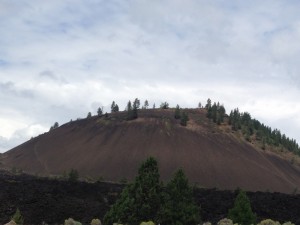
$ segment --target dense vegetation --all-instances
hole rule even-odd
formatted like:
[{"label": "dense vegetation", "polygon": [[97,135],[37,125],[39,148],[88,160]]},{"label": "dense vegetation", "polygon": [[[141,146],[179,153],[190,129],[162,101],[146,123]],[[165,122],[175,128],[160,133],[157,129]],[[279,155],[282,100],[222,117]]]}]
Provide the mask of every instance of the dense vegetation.
[{"label": "dense vegetation", "polygon": [[300,150],[299,146],[296,141],[296,140],[288,138],[285,134],[281,134],[280,130],[276,129],[272,130],[271,128],[267,126],[255,119],[252,119],[250,114],[246,112],[240,113],[238,108],[230,112],[229,119],[229,123],[232,127],[233,130],[242,130],[243,134],[245,135],[247,140],[250,141],[251,138],[255,138],[257,140],[262,142],[262,148],[264,149],[266,144],[278,147],[283,147],[292,152],[300,156]]},{"label": "dense vegetation", "polygon": [[[300,148],[296,140],[288,138],[285,134],[281,134],[280,130],[271,128],[267,126],[255,119],[251,117],[250,113],[246,112],[241,113],[237,107],[229,113],[228,119],[228,123],[234,131],[241,131],[245,137],[247,141],[255,140],[261,143],[262,149],[265,149],[267,145],[284,148],[291,152],[300,156]],[[226,117],[226,112],[224,106],[217,103],[212,103],[210,99],[208,99],[205,108],[207,111],[207,117],[212,120],[219,125],[224,122],[224,118]]]},{"label": "dense vegetation", "polygon": [[133,183],[129,184],[123,191],[119,199],[106,214],[104,218],[104,224],[109,225],[116,223],[136,225],[140,224],[143,221],[153,221],[157,224],[158,223],[174,225],[188,225],[197,224],[200,220],[199,208],[195,204],[192,191],[188,184],[188,181],[182,170],[179,170],[171,181],[164,187],[160,182],[157,162],[154,158],[150,157],[142,164],[139,170],[138,175]]}]

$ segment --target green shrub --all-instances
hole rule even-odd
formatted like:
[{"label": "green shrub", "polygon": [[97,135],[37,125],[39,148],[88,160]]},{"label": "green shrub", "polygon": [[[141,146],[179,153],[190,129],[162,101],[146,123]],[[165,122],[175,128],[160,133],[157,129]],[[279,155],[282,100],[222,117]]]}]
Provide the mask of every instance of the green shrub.
[{"label": "green shrub", "polygon": [[263,220],[257,225],[279,225],[281,224],[277,221],[274,221],[270,219],[265,219],[267,220]]},{"label": "green shrub", "polygon": [[231,219],[223,218],[225,219],[221,219],[217,224],[218,225],[233,225],[233,221]]},{"label": "green shrub", "polygon": [[152,221],[147,221],[149,222],[143,222],[139,225],[154,225],[156,224]]},{"label": "green shrub", "polygon": [[4,225],[18,225],[12,220],[8,223]]},{"label": "green shrub", "polygon": [[71,170],[68,175],[68,180],[72,182],[78,181],[79,177],[79,174],[77,170],[75,169],[71,169]]},{"label": "green shrub", "polygon": [[17,209],[11,220],[13,221],[18,225],[23,225],[24,221],[24,220],[20,212],[19,208],[17,208]]},{"label": "green shrub", "polygon": [[204,225],[213,225],[209,222],[205,222],[205,223],[202,224]]},{"label": "green shrub", "polygon": [[101,221],[98,219],[94,219],[91,221],[91,225],[101,225]]},{"label": "green shrub", "polygon": [[66,220],[65,219],[64,225],[83,225],[79,222],[74,220],[75,219],[70,218]]},{"label": "green shrub", "polygon": [[283,225],[296,225],[294,224],[293,223],[289,221],[282,224]]}]

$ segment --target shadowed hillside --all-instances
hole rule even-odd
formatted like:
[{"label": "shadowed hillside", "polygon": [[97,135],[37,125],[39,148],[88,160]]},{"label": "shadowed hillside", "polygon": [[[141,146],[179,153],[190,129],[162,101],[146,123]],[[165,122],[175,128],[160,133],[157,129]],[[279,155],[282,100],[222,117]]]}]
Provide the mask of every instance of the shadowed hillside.
[{"label": "shadowed hillside", "polygon": [[225,122],[218,125],[207,118],[205,109],[191,109],[185,110],[190,117],[187,126],[181,126],[179,120],[174,119],[174,109],[148,109],[139,111],[139,117],[134,120],[126,121],[126,112],[118,112],[106,115],[88,118],[67,123],[33,139],[3,154],[2,159],[2,167],[15,167],[34,174],[49,174],[60,175],[73,168],[79,171],[80,175],[96,178],[102,177],[106,180],[117,182],[125,178],[130,180],[134,178],[140,162],[144,160],[149,156],[154,156],[158,161],[162,180],[168,180],[177,168],[182,167],[186,173],[190,181],[203,187],[225,189],[234,189],[238,187],[253,191],[275,191],[291,193],[300,186],[300,167],[268,149],[263,150],[254,143],[248,142],[236,131],[232,131],[229,125]]}]

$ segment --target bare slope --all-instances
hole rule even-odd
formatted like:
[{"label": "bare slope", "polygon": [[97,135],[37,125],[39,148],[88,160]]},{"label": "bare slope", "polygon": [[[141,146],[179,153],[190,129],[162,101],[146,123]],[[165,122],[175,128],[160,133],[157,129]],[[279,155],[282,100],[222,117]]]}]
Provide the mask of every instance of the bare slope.
[{"label": "bare slope", "polygon": [[258,149],[246,142],[237,138],[233,133],[224,126],[218,127],[206,118],[204,110],[189,110],[190,120],[187,127],[180,126],[179,122],[173,118],[174,110],[140,110],[138,119],[126,122],[124,113],[108,114],[108,118],[98,117],[71,122],[27,142],[3,154],[3,164],[8,167],[17,167],[32,173],[47,174],[60,174],[73,168],[77,169],[82,176],[102,177],[106,180],[119,181],[124,178],[133,179],[137,172],[139,164],[148,156],[154,156],[158,159],[162,179],[168,180],[177,168],[182,167],[191,181],[205,187],[216,187],[222,189],[234,189],[238,187],[248,190],[276,191],[292,193],[295,188],[300,187],[300,168],[275,154]]}]

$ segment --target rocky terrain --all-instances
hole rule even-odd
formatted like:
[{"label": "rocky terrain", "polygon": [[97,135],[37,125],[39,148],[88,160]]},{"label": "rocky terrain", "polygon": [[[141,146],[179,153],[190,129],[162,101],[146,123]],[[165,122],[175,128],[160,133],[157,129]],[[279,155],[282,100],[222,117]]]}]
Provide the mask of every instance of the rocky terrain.
[{"label": "rocky terrain", "polygon": [[[8,222],[18,206],[25,219],[25,224],[30,225],[39,225],[43,222],[50,224],[62,224],[65,219],[71,217],[88,225],[93,218],[98,218],[103,219],[104,214],[115,201],[120,193],[124,185],[118,184],[98,182],[97,183],[71,182],[45,178],[39,178],[27,175],[16,176],[9,173],[0,172],[0,224],[4,224]],[[253,211],[257,214],[259,220],[271,218],[280,222],[291,221],[298,225],[300,225],[299,209],[300,203],[300,195],[290,195],[279,193],[248,192],[247,194],[251,202]],[[232,207],[237,192],[233,191],[222,191],[214,189],[195,189],[195,197],[196,201],[201,208],[201,216],[203,221],[210,221],[214,223],[227,216],[228,209]]]}]

